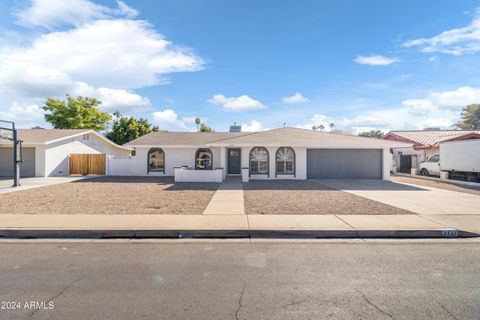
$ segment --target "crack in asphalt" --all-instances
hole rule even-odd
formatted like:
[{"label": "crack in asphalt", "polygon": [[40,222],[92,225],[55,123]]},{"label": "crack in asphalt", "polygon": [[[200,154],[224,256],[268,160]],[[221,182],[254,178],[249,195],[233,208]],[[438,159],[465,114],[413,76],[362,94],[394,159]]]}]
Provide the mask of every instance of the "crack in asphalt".
[{"label": "crack in asphalt", "polygon": [[[55,295],[47,300],[47,302],[49,302],[54,301],[54,300],[62,295],[69,289],[77,283],[84,279],[85,277],[85,275],[84,275],[79,278],[71,282],[65,286]],[[41,310],[39,309],[35,309],[29,314],[27,319],[31,319],[38,310]]]},{"label": "crack in asphalt", "polygon": [[436,301],[441,307],[449,316],[455,320],[459,320],[455,317],[456,316],[452,314],[441,302],[437,301]]},{"label": "crack in asphalt", "polygon": [[294,301],[292,302],[282,306],[282,308],[286,308],[296,305],[300,304],[307,301],[305,300],[307,299],[300,299],[302,300]]},{"label": "crack in asphalt", "polygon": [[395,319],[392,314],[389,313],[383,310],[377,306],[368,299],[364,293],[358,290],[355,290],[356,292],[360,294],[367,303],[373,307],[378,311],[386,316],[388,316],[390,319],[395,320]]},{"label": "crack in asphalt", "polygon": [[238,300],[238,305],[234,315],[236,320],[239,320],[238,315],[239,312],[243,305],[242,304],[244,294],[246,289],[246,285],[244,283],[242,290],[242,291]]}]

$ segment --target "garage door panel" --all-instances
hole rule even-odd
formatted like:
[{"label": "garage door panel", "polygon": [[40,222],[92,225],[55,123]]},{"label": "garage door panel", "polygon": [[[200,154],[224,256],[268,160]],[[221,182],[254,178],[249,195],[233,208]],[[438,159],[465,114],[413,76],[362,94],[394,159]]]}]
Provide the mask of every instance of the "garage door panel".
[{"label": "garage door panel", "polygon": [[[35,148],[29,147],[31,148],[23,148],[23,163],[20,164],[20,169],[21,177],[31,177],[35,176]],[[13,148],[0,148],[0,177],[13,177]]]},{"label": "garage door panel", "polygon": [[307,149],[307,179],[382,179],[382,150],[372,149]]}]

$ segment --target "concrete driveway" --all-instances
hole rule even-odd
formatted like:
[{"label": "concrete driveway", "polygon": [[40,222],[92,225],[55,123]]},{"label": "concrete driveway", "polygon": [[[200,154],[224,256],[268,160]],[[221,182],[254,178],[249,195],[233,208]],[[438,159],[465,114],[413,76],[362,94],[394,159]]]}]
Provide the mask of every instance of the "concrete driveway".
[{"label": "concrete driveway", "polygon": [[20,187],[12,188],[13,182],[13,178],[0,178],[0,194],[4,193],[8,193],[18,191],[29,189],[42,187],[75,181],[89,178],[93,178],[90,176],[80,176],[72,177],[68,176],[66,177],[43,177],[21,178],[20,181]]},{"label": "concrete driveway", "polygon": [[476,195],[424,186],[419,186],[412,184],[397,183],[389,181],[377,180],[316,180],[317,183],[346,192],[410,211],[420,214],[480,214],[480,196]]}]

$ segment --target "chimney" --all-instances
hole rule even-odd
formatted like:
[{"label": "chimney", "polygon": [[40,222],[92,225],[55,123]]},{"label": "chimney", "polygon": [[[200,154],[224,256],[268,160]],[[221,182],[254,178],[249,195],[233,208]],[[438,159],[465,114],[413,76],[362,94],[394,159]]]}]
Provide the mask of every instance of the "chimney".
[{"label": "chimney", "polygon": [[235,121],[233,125],[230,125],[230,130],[228,131],[233,132],[241,132],[241,125],[237,125]]}]

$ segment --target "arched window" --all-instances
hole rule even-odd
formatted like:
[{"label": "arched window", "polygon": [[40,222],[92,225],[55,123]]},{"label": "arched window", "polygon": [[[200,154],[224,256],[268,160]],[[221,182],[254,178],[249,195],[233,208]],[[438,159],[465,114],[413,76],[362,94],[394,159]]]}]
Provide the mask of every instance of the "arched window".
[{"label": "arched window", "polygon": [[148,153],[148,171],[157,172],[161,172],[165,173],[165,155],[163,150],[158,148],[154,148],[156,149],[150,149]]},{"label": "arched window", "polygon": [[213,164],[213,156],[212,151],[208,148],[201,148],[196,151],[195,160],[195,169],[198,170],[212,170]]},{"label": "arched window", "polygon": [[295,153],[293,149],[289,147],[281,147],[277,150],[276,155],[276,170],[277,174],[294,174],[295,172]]},{"label": "arched window", "polygon": [[264,147],[255,147],[251,150],[249,158],[250,166],[250,174],[268,174],[269,170],[269,154],[266,148]]}]

